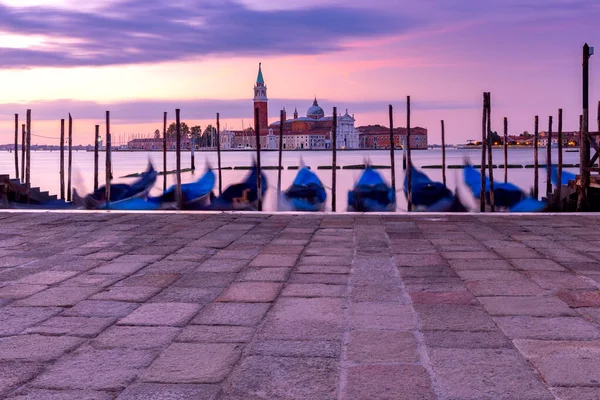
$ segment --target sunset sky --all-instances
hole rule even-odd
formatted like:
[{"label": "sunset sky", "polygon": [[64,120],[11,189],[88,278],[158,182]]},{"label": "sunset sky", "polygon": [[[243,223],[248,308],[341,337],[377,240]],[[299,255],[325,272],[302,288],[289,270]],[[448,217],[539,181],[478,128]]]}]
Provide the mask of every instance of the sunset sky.
[{"label": "sunset sky", "polygon": [[548,116],[564,108],[565,130],[575,130],[581,109],[581,47],[586,41],[598,51],[590,60],[590,126],[595,127],[597,102],[600,98],[600,1],[594,0],[313,0],[97,0],[0,0],[0,143],[10,143],[13,139],[15,112],[24,121],[26,108],[33,109],[32,143],[58,144],[60,121],[71,113],[75,121],[75,144],[92,143],[94,124],[103,124],[105,110],[111,110],[113,135],[150,134],[162,125],[162,111],[168,111],[170,120],[174,118],[174,108],[181,108],[183,121],[205,127],[219,111],[226,127],[238,129],[252,121],[252,88],[256,79],[258,65],[261,61],[268,90],[271,121],[277,120],[281,106],[291,115],[295,106],[303,116],[315,95],[328,115],[334,106],[355,114],[357,125],[388,124],[387,105],[394,104],[396,125],[405,125],[405,97],[410,94],[413,105],[412,124],[429,128],[429,143],[440,143],[440,119],[445,119],[449,143],[461,143],[480,136],[482,91],[492,92],[493,130],[502,130],[502,117],[508,116],[511,134],[533,129],[534,114],[540,116],[542,130],[546,129]]}]

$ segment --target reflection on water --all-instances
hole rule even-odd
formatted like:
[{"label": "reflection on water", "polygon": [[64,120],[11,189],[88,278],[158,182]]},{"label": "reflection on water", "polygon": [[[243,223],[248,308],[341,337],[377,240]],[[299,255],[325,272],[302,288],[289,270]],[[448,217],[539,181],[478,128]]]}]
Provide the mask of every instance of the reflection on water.
[{"label": "reflection on water", "polygon": [[[331,170],[317,170],[318,166],[331,165],[331,153],[323,151],[288,151],[283,153],[283,165],[287,168],[282,171],[282,189],[286,189],[292,182],[298,171],[286,169],[290,166],[298,166],[301,158],[305,164],[312,167],[327,188],[331,187]],[[31,175],[32,185],[55,194],[59,193],[60,186],[59,175],[59,152],[40,152],[31,152]],[[114,182],[132,182],[130,178],[120,178],[126,175],[144,171],[150,158],[157,170],[162,171],[162,152],[112,152]],[[93,187],[93,152],[73,151],[72,183],[79,193],[89,193]],[[339,166],[362,164],[367,159],[374,165],[390,165],[389,151],[338,151],[337,162]],[[337,211],[346,210],[347,202],[347,194],[362,172],[361,170],[337,170]],[[446,149],[447,165],[462,164],[466,157],[474,164],[478,164],[481,157],[481,149]],[[221,154],[223,167],[250,166],[256,153],[250,151],[228,151]],[[195,152],[197,170],[195,174],[190,172],[182,174],[183,183],[198,179],[204,171],[206,160],[216,169],[217,163],[217,152]],[[534,169],[508,169],[509,180],[528,192],[533,185]],[[441,164],[441,149],[412,151],[413,163],[418,166]],[[264,200],[264,210],[275,210],[276,204],[277,170],[265,170],[269,187]],[[533,164],[533,149],[509,149],[508,164]],[[0,174],[8,174],[14,177],[14,154],[3,151],[0,155]],[[241,170],[222,170],[223,187],[241,181],[248,172]],[[462,185],[462,169],[447,169],[447,185],[452,190]],[[276,166],[278,162],[278,153],[273,151],[265,151],[261,153],[262,166]],[[397,190],[401,189],[404,176],[402,168],[402,151],[396,151],[396,168]],[[579,153],[564,152],[563,156],[565,164],[579,164]],[[423,171],[433,180],[442,181],[442,169],[427,169]],[[540,169],[540,195],[545,195],[546,169]],[[494,164],[503,164],[503,149],[495,149],[493,155]],[[167,170],[175,170],[175,152],[169,152],[167,158]],[[104,181],[104,153],[100,153],[99,179],[101,186]],[[182,168],[190,168],[190,153],[185,151],[182,155]],[[407,210],[406,201],[402,193],[398,193],[398,210]],[[163,179],[160,175],[151,195],[159,195],[162,189]],[[494,169],[494,180],[502,180],[504,175],[502,169]],[[389,183],[390,177],[390,169],[378,170]],[[544,163],[546,149],[539,149],[540,163]],[[175,174],[167,176],[168,186],[175,183]],[[557,160],[557,149],[553,149],[553,160]],[[329,189],[328,190],[328,203],[327,210],[331,209]],[[577,174],[578,169],[566,169]]]}]

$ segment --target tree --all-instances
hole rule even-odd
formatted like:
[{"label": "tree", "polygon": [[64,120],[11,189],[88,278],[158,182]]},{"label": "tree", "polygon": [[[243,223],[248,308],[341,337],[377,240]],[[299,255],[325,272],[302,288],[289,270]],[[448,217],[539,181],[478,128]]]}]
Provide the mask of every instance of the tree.
[{"label": "tree", "polygon": [[203,141],[204,144],[205,142],[206,147],[212,147],[213,143],[212,142],[212,137],[213,129],[212,125],[209,124],[204,131],[202,135]]},{"label": "tree", "polygon": [[[176,137],[177,129],[176,124],[175,122],[170,124],[167,130],[167,137],[170,138],[174,138]],[[190,129],[186,123],[185,122],[181,122],[181,138],[184,138],[190,135]]]},{"label": "tree", "polygon": [[161,137],[160,131],[158,130],[159,129],[155,130],[154,134],[154,138],[156,139],[160,139]]},{"label": "tree", "polygon": [[492,143],[502,143],[502,139],[495,130],[491,132]]},{"label": "tree", "polygon": [[[194,143],[195,143],[196,148],[198,146],[197,139],[200,137],[201,133],[201,127],[199,126],[193,126],[192,128],[191,126],[190,134]],[[200,142],[199,146],[202,147],[201,143]]]}]

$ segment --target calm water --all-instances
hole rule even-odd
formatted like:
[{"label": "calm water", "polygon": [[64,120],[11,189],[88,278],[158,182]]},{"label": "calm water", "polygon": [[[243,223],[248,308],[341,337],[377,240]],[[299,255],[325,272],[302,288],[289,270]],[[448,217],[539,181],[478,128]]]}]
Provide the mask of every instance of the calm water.
[{"label": "calm water", "polygon": [[[31,176],[32,184],[57,195],[60,189],[59,174],[59,152],[31,152]],[[283,164],[286,168],[282,173],[282,189],[288,188],[298,171],[287,170],[287,166],[300,164],[300,158],[315,171],[326,187],[331,187],[331,170],[317,170],[318,166],[331,165],[331,153],[319,151],[307,152],[297,152],[289,151],[283,153]],[[145,170],[148,160],[152,161],[157,170],[162,170],[162,152],[112,152],[114,182],[130,182],[133,180],[120,177]],[[72,185],[80,193],[89,193],[93,186],[93,152],[82,152],[73,152],[73,162]],[[389,151],[368,151],[339,151],[337,157],[339,166],[361,164],[367,160],[376,165],[389,165]],[[358,170],[337,170],[337,211],[346,210],[347,200],[347,192],[359,177],[362,171]],[[447,164],[462,164],[465,157],[474,164],[478,164],[481,157],[481,149],[446,149]],[[196,173],[182,173],[182,179],[184,183],[198,179],[204,171],[204,162],[209,161],[215,169],[217,165],[217,152],[196,152]],[[251,165],[255,153],[244,151],[222,152],[222,167]],[[509,181],[528,191],[533,185],[534,169],[508,169]],[[441,149],[412,151],[414,166],[419,166],[441,164]],[[264,201],[264,210],[275,210],[276,204],[277,170],[265,171],[269,186]],[[509,164],[533,164],[533,149],[509,149],[508,160]],[[0,174],[8,174],[14,177],[14,153],[2,152],[0,156]],[[463,190],[462,171],[458,169],[449,169],[447,173],[447,181],[449,188]],[[248,172],[239,170],[224,170],[223,175],[223,187],[241,181]],[[277,166],[279,153],[271,151],[261,153],[262,166]],[[397,187],[401,189],[404,176],[402,165],[402,152],[396,151],[396,167]],[[579,164],[579,152],[570,153],[564,152],[563,157],[565,164]],[[441,181],[443,171],[436,169],[423,170],[431,179]],[[104,181],[104,153],[100,153],[99,181],[101,186]],[[546,170],[540,168],[540,194],[545,194]],[[494,164],[503,164],[503,151],[499,149],[493,151]],[[175,152],[171,152],[167,154],[168,170],[175,170]],[[188,168],[190,164],[190,153],[185,151],[182,155],[182,168]],[[398,196],[398,210],[407,210],[406,201],[401,192]],[[160,176],[152,192],[153,196],[159,194],[162,189],[162,176]],[[503,180],[503,169],[494,169],[494,180]],[[391,170],[378,170],[389,183],[391,172]],[[539,162],[545,163],[546,149],[540,149]],[[174,184],[175,174],[167,176],[168,185]],[[557,161],[557,149],[553,149],[553,162]],[[579,169],[565,169],[575,173]]]}]

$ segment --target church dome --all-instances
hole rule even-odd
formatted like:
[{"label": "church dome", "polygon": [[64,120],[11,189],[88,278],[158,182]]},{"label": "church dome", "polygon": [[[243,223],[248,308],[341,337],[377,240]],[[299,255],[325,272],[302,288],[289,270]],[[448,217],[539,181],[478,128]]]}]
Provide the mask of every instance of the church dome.
[{"label": "church dome", "polygon": [[312,106],[307,110],[307,117],[315,119],[317,119],[321,118],[325,116],[324,110],[319,106],[316,97],[315,99]]}]

